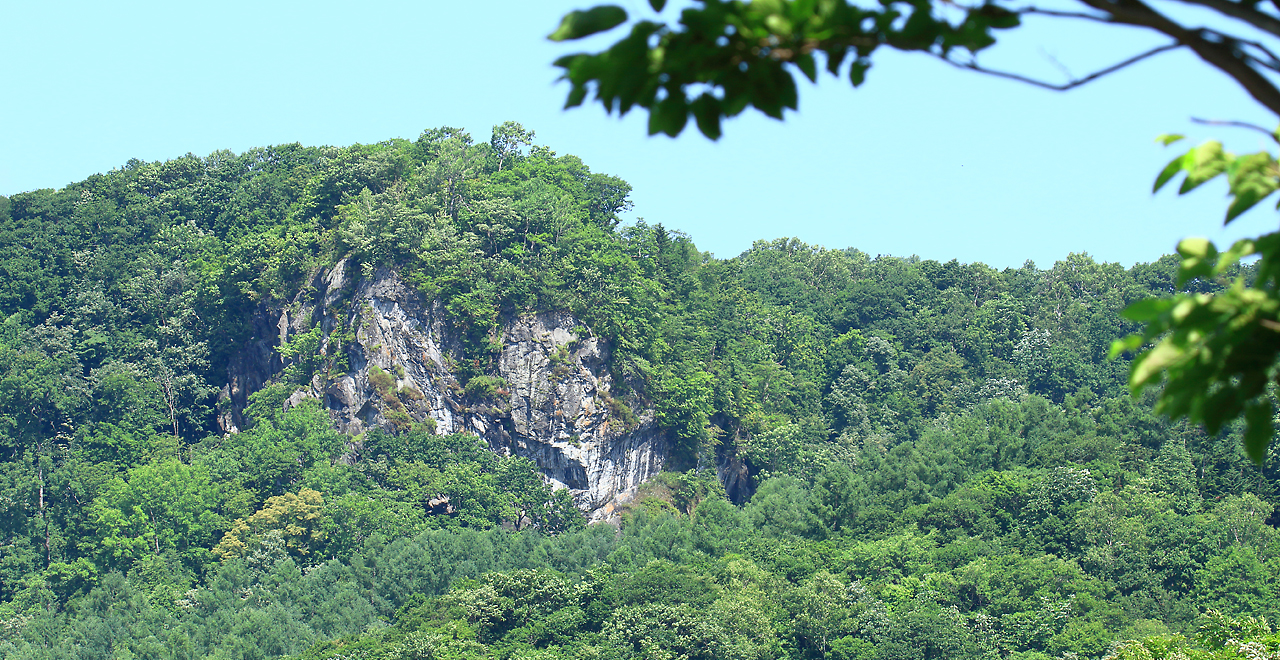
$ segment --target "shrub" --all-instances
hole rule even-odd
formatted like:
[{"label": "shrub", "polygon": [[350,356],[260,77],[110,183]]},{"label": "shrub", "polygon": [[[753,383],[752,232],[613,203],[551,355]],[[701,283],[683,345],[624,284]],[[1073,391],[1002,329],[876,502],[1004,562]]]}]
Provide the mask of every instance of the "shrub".
[{"label": "shrub", "polygon": [[498,389],[506,385],[506,381],[502,378],[483,375],[478,375],[469,379],[464,389],[466,396],[474,398],[484,398],[494,396]]}]

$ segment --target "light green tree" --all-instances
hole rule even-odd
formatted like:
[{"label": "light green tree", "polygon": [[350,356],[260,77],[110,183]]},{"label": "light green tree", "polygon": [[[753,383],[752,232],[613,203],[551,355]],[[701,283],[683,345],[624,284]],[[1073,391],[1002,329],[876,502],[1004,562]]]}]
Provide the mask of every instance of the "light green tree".
[{"label": "light green tree", "polygon": [[273,532],[278,533],[290,551],[303,556],[307,555],[326,538],[321,523],[321,516],[324,506],[323,496],[317,491],[303,487],[297,494],[289,493],[269,498],[261,509],[246,519],[237,519],[211,552],[220,559],[244,556],[249,550],[254,537]]},{"label": "light green tree", "polygon": [[225,520],[216,512],[221,497],[204,467],[188,465],[170,458],[133,468],[126,476],[112,480],[90,506],[90,517],[97,530],[99,551],[109,563],[128,565],[148,554],[158,555],[173,553],[196,565],[203,563],[212,538],[224,528]]}]

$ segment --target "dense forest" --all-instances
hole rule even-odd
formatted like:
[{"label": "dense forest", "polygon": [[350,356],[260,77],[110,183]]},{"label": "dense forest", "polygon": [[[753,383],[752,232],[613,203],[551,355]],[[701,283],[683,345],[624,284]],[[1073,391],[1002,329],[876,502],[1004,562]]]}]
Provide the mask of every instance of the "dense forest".
[{"label": "dense forest", "polygon": [[[288,145],[125,166],[64,187],[0,197],[0,650],[5,658],[683,658],[894,660],[945,658],[1260,658],[1280,654],[1280,561],[1275,460],[1260,469],[1244,458],[1236,428],[1217,436],[1160,417],[1126,390],[1127,357],[1108,359],[1109,342],[1137,329],[1118,312],[1137,298],[1175,293],[1176,259],[1123,268],[1076,253],[1050,267],[995,268],[815,247],[792,238],[760,242],[734,259],[699,252],[690,236],[642,221],[623,225],[630,185],[533,142],[533,133],[507,122],[484,143],[455,128],[430,129],[417,138],[341,148]],[[250,336],[254,311],[306,297],[313,276],[344,259],[366,277],[388,267],[444,309],[463,339],[454,365],[474,400],[503,396],[494,368],[503,321],[537,311],[567,310],[613,347],[608,368],[622,388],[612,405],[620,420],[649,409],[674,446],[665,472],[644,486],[616,524],[593,524],[526,459],[494,453],[476,438],[410,422],[364,433],[357,452],[316,402],[283,405],[297,386],[349,370],[351,339],[341,327],[320,341],[320,326],[276,347],[285,367],[251,398],[237,434],[218,427],[228,363]],[[1192,289],[1215,290],[1221,282],[1194,281]]]}]

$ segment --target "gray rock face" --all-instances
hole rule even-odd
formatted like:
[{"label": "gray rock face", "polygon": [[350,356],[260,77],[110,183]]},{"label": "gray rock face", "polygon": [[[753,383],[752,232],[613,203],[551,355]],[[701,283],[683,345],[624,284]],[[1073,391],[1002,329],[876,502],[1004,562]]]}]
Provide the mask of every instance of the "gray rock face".
[{"label": "gray rock face", "polygon": [[[226,432],[237,432],[248,395],[285,367],[274,347],[319,323],[325,334],[320,350],[327,355],[346,354],[350,370],[331,379],[320,373],[285,404],[290,407],[309,397],[322,401],[338,429],[354,437],[373,426],[392,429],[415,423],[434,427],[436,433],[471,433],[483,438],[494,452],[531,458],[554,487],[569,488],[579,506],[596,521],[610,517],[616,505],[632,498],[640,484],[660,471],[670,451],[670,440],[655,426],[652,410],[641,408],[636,400],[613,397],[613,380],[608,371],[609,346],[567,312],[548,312],[509,320],[500,331],[501,350],[492,369],[501,380],[490,394],[466,394],[453,366],[462,358],[460,339],[437,303],[427,303],[393,271],[381,269],[368,278],[356,279],[344,261],[313,279],[309,302],[300,298],[286,309],[262,309],[255,321],[255,338],[231,364],[227,386],[223,390],[220,422]],[[385,374],[380,383],[369,380],[374,365]],[[345,332],[355,336],[339,347],[336,337]],[[353,440],[352,454],[361,449]]]}]

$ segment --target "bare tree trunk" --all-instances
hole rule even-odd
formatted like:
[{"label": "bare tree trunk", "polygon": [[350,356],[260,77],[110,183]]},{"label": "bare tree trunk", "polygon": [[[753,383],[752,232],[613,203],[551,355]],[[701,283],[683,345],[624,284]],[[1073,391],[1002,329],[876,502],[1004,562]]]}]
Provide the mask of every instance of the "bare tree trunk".
[{"label": "bare tree trunk", "polygon": [[38,471],[39,491],[38,500],[40,515],[44,533],[44,548],[46,552],[46,569],[51,562],[51,555],[50,528],[47,514],[44,494],[45,488],[43,470],[43,465],[38,465]]}]

